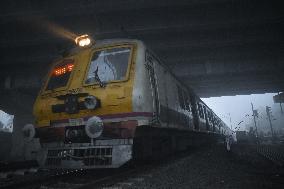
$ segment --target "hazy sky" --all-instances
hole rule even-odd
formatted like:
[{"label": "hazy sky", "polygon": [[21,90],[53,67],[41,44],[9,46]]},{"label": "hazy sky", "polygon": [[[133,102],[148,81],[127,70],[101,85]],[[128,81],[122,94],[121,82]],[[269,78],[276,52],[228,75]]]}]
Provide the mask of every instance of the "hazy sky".
[{"label": "hazy sky", "polygon": [[240,121],[244,121],[244,124],[239,124],[243,126],[249,121],[250,117],[245,115],[247,114],[252,115],[251,104],[252,101],[255,110],[256,108],[268,106],[272,107],[274,104],[273,100],[273,96],[277,94],[273,93],[267,93],[265,94],[241,95],[233,96],[214,97],[208,98],[204,98],[202,99],[220,118],[229,125],[230,125],[229,113],[231,115],[232,123],[233,127],[237,125]]}]

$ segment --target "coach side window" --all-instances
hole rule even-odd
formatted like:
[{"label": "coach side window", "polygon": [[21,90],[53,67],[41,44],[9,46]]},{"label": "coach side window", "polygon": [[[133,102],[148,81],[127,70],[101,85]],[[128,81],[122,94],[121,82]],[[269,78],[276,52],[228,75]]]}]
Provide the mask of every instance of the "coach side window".
[{"label": "coach side window", "polygon": [[209,111],[209,120],[212,124],[213,122],[213,120],[212,113],[213,112]]},{"label": "coach side window", "polygon": [[198,105],[199,117],[204,119],[204,114],[203,110],[202,105],[198,103]]},{"label": "coach side window", "polygon": [[211,112],[208,108],[207,111],[208,121],[211,122]]},{"label": "coach side window", "polygon": [[185,109],[185,105],[184,101],[183,94],[181,87],[177,85],[178,93],[178,98],[179,104],[182,109]]},{"label": "coach side window", "polygon": [[206,110],[206,113],[208,121],[210,121],[210,113],[208,109],[204,106],[203,105],[205,112]]},{"label": "coach side window", "polygon": [[201,118],[201,114],[200,105],[198,102],[197,106],[198,112],[199,117]]},{"label": "coach side window", "polygon": [[202,107],[204,114],[204,119],[207,117],[208,120],[208,112],[205,106],[202,105]]},{"label": "coach side window", "polygon": [[184,93],[185,103],[186,111],[187,109],[190,113],[191,111],[190,100],[186,92],[184,91],[183,95]]},{"label": "coach side window", "polygon": [[212,113],[211,116],[212,114],[212,119],[213,129],[214,133],[216,130],[216,120],[214,115]]}]

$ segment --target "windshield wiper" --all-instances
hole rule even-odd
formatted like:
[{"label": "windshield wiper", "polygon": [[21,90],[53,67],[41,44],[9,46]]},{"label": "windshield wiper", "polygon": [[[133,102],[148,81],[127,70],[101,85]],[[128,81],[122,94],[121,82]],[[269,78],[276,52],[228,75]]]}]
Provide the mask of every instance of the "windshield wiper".
[{"label": "windshield wiper", "polygon": [[95,80],[99,83],[100,87],[102,88],[106,87],[106,83],[102,82],[100,78],[99,79],[98,70],[98,65],[96,69],[94,72],[95,76]]}]

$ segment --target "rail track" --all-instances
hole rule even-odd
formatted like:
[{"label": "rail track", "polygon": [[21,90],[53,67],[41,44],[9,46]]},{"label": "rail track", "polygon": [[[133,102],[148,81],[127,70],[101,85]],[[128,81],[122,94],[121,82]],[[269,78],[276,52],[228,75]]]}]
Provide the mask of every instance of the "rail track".
[{"label": "rail track", "polygon": [[[157,178],[154,174],[159,168],[164,167],[179,159],[187,158],[192,155],[192,157],[198,156],[199,152],[208,154],[207,150],[198,149],[184,152],[166,158],[162,161],[144,162],[132,162],[128,165],[117,169],[106,169],[84,170],[59,170],[49,171],[45,170],[29,171],[29,167],[25,167],[27,171],[22,174],[13,174],[0,179],[0,188],[42,189],[74,189],[97,188],[129,188],[142,185],[145,181]],[[283,166],[283,153],[284,151],[283,146],[273,145],[263,145],[255,146],[256,145],[243,147],[242,145],[234,147],[236,155],[244,162],[250,162],[257,166],[265,161],[268,163],[267,159],[279,166]],[[15,173],[20,171],[14,169]],[[265,159],[260,157],[259,155],[265,157]],[[210,156],[206,156],[206,158],[210,158]],[[219,147],[215,149],[222,148]]]},{"label": "rail track", "polygon": [[[121,188],[130,187],[134,183],[141,182],[147,177],[151,177],[150,171],[156,168],[167,164],[178,159],[186,157],[192,154],[196,150],[186,151],[163,158],[163,160],[146,161],[146,162],[133,161],[122,167],[117,169],[105,169],[83,170],[44,170],[38,169],[34,172],[26,171],[22,174],[12,174],[0,179],[0,188],[42,189],[73,189],[96,188],[106,188],[110,187]],[[12,171],[16,172],[19,170],[15,169]],[[30,167],[26,167],[27,170]],[[9,171],[8,169],[5,171]]]},{"label": "rail track", "polygon": [[261,155],[267,159],[271,161],[278,166],[283,167],[284,165],[284,145],[282,144],[275,145],[267,144],[258,144],[256,148],[257,153]]},{"label": "rail track", "polygon": [[115,169],[89,170],[85,170],[71,173],[62,175],[56,178],[52,181],[47,181],[36,186],[33,188],[44,189],[85,189],[95,187],[97,188],[111,186],[123,180],[132,176],[132,175],[141,171],[141,167],[126,167],[113,170]]},{"label": "rail track", "polygon": [[[36,172],[31,173],[27,172],[22,175],[12,175],[6,178],[0,179],[0,188],[4,188],[39,189],[77,189],[100,188],[106,188],[110,187],[121,188],[125,186],[131,186],[132,183],[137,182],[143,181],[145,177],[151,176],[148,171],[159,165],[167,163],[165,162],[154,163],[145,163],[135,164],[128,165],[124,167],[116,169],[106,169],[84,170],[74,170],[70,171],[66,170],[47,171],[39,170]],[[169,160],[165,160],[168,162]]]},{"label": "rail track", "polygon": [[80,188],[85,186],[89,184],[95,185],[103,182],[109,180],[115,180],[111,178],[115,178],[125,174],[133,170],[128,168],[129,169],[120,169],[119,168],[120,172],[116,172],[119,170],[57,170],[55,171],[39,170],[36,172],[30,173],[32,172],[23,172],[20,174],[15,174],[20,171],[16,169],[14,173],[11,172],[6,178],[0,178],[0,188],[12,188],[35,189],[47,189]]},{"label": "rail track", "polygon": [[[12,174],[6,177],[0,179],[0,188],[6,188],[39,189],[85,189],[94,187],[97,188],[106,188],[114,186],[120,188],[124,186],[130,186],[134,182],[138,182],[145,179],[143,177],[149,177],[148,171],[160,165],[168,163],[174,159],[180,158],[186,154],[182,154],[175,157],[170,157],[163,161],[157,162],[158,161],[150,162],[131,162],[127,165],[123,167],[116,169],[106,169],[84,170],[52,170],[54,171],[40,170],[40,169],[35,172],[24,172],[24,174]],[[131,182],[124,182],[124,180],[131,180]],[[16,172],[19,170],[13,170]],[[137,176],[139,172],[139,176]]]}]

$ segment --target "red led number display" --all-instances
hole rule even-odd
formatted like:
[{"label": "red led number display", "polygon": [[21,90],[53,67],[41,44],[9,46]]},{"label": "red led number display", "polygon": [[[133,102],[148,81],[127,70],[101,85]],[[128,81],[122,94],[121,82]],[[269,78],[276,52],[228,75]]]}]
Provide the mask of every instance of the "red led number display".
[{"label": "red led number display", "polygon": [[67,73],[72,71],[74,66],[74,64],[67,64],[61,67],[58,67],[54,69],[54,75],[57,76],[63,75]]}]

